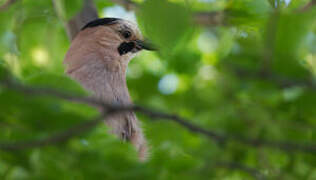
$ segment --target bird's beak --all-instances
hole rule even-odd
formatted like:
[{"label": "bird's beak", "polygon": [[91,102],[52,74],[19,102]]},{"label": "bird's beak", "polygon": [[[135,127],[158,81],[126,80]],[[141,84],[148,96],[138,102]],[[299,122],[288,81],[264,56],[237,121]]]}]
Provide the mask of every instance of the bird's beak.
[{"label": "bird's beak", "polygon": [[135,40],[135,43],[137,48],[146,50],[153,51],[157,50],[156,48],[150,41],[146,40]]}]

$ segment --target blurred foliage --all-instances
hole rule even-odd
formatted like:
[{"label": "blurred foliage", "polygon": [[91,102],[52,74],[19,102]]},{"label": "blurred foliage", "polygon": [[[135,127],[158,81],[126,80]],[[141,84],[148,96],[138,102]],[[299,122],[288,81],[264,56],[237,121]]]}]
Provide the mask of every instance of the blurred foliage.
[{"label": "blurred foliage", "polygon": [[[316,6],[304,11],[299,11],[309,0],[165,0],[134,1],[142,4],[136,13],[142,32],[159,46],[160,51],[156,53],[142,52],[130,63],[128,71],[128,83],[132,98],[138,104],[180,115],[205,128],[228,134],[251,138],[260,138],[278,141],[283,140],[304,143],[316,142],[316,94],[315,90],[316,56],[316,32],[315,26]],[[216,162],[232,162],[255,168],[269,179],[316,179],[316,156],[300,153],[288,153],[263,147],[253,148],[233,142],[225,144],[217,144],[178,125],[167,121],[154,122],[141,114],[137,115],[143,122],[144,130],[152,148],[151,159],[145,163],[138,163],[136,153],[130,144],[121,142],[108,133],[104,124],[91,131],[62,144],[16,152],[0,151],[0,179],[156,179],[254,179],[248,172],[228,167],[224,168],[216,166]],[[0,80],[7,78],[8,69],[19,82],[29,85],[49,87],[80,95],[86,95],[79,85],[65,76],[62,60],[70,44],[61,20],[57,17],[52,1],[23,0],[15,3],[8,9],[0,11]],[[50,97],[27,96],[0,86],[0,142],[11,142],[44,138],[80,123],[91,119],[98,114],[94,108]],[[193,24],[194,13],[220,11],[224,12],[225,26],[207,27]],[[59,0],[59,7],[65,19],[72,17],[82,6],[82,1]],[[97,8],[101,15],[105,8],[110,8],[115,4],[105,0],[95,0]]]}]

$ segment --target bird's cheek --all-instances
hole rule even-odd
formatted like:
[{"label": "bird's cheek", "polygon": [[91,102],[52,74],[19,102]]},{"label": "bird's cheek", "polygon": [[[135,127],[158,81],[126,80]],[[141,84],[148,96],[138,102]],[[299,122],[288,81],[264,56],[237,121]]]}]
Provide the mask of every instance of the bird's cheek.
[{"label": "bird's cheek", "polygon": [[124,42],[120,44],[117,49],[119,54],[122,56],[123,55],[127,54],[128,52],[132,52],[133,50],[134,48],[135,50],[135,43],[133,42]]}]

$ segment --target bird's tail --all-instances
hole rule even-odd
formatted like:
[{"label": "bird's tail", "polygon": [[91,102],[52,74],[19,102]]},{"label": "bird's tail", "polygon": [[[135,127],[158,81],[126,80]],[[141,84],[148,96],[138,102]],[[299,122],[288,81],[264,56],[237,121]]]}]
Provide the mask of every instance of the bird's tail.
[{"label": "bird's tail", "polygon": [[132,135],[130,140],[133,145],[134,145],[138,152],[138,156],[140,160],[141,161],[145,161],[147,160],[149,156],[148,151],[148,147],[147,142],[145,138],[141,128],[139,127],[137,127],[137,129]]},{"label": "bird's tail", "polygon": [[140,160],[141,161],[145,161],[147,160],[149,156],[148,151],[148,147],[147,142],[142,131],[142,129],[139,122],[134,113],[130,112],[131,113],[121,113],[113,115],[106,120],[106,124],[111,128],[111,133],[115,134],[116,136],[125,141],[128,141],[132,143],[138,152],[138,156]]}]

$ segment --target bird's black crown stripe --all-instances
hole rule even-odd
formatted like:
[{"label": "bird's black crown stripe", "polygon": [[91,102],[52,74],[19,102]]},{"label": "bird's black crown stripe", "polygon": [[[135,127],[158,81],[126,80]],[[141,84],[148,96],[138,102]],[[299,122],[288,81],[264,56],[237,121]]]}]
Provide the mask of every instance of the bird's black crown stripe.
[{"label": "bird's black crown stripe", "polygon": [[99,26],[104,25],[109,25],[114,24],[119,20],[121,19],[118,18],[100,18],[102,19],[97,19],[90,22],[85,25],[81,30],[83,30],[87,28]]}]

